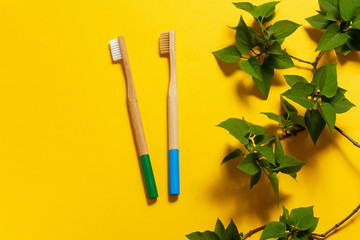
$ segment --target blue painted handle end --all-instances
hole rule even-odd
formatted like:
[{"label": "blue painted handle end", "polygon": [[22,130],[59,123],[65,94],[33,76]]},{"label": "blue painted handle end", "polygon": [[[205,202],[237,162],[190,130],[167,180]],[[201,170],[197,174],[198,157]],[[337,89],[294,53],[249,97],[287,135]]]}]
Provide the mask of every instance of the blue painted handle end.
[{"label": "blue painted handle end", "polygon": [[172,195],[176,195],[180,194],[180,190],[179,171],[179,149],[170,149],[169,152],[169,193]]}]

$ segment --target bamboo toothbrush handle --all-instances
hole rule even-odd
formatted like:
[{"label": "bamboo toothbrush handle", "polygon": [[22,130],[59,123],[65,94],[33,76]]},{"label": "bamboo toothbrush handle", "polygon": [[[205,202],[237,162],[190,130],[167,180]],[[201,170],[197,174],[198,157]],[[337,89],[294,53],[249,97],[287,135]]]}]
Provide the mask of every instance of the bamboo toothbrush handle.
[{"label": "bamboo toothbrush handle", "polygon": [[169,44],[170,66],[170,80],[168,96],[168,125],[169,157],[169,190],[170,194],[175,195],[180,194],[179,165],[179,140],[178,117],[178,94],[177,85],[176,62],[176,38],[174,30],[170,30],[169,35]]},{"label": "bamboo toothbrush handle", "polygon": [[134,85],[132,76],[126,47],[124,38],[121,35],[118,39],[119,43],[124,66],[125,73],[127,81],[127,102],[131,124],[132,124],[132,128],[137,150],[140,160],[147,190],[148,196],[150,198],[154,198],[158,196],[156,185],[152,168],[148,152],[145,136],[139,108]]}]

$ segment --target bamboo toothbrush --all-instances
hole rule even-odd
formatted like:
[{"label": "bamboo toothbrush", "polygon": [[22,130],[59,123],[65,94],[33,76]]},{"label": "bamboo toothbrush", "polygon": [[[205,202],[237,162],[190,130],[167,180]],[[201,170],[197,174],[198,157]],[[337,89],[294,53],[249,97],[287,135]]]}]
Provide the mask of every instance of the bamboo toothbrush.
[{"label": "bamboo toothbrush", "polygon": [[164,54],[168,53],[170,60],[170,80],[168,92],[168,136],[169,158],[169,193],[172,195],[178,195],[180,192],[179,169],[179,151],[178,116],[178,98],[177,87],[176,64],[176,35],[174,30],[170,30],[169,32],[163,33],[160,34],[160,53]]},{"label": "bamboo toothbrush", "polygon": [[128,109],[133,131],[133,133],[136,144],[137,151],[140,159],[143,174],[145,181],[147,192],[149,198],[156,198],[158,195],[154,177],[148,151],[144,132],[135,90],[128,57],[124,38],[121,36],[116,39],[110,41],[110,47],[113,61],[116,62],[120,61],[122,58],[123,62],[124,68],[127,81],[126,80],[127,92],[127,101]]}]

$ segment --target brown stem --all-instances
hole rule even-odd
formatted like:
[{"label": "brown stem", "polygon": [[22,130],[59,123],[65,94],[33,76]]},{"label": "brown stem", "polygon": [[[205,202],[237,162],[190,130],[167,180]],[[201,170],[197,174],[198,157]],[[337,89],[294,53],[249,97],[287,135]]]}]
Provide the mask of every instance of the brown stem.
[{"label": "brown stem", "polygon": [[331,232],[338,228],[348,220],[356,213],[358,212],[360,208],[360,203],[348,216],[338,223],[334,225],[334,226],[324,233],[322,234],[313,233],[312,235],[317,237],[324,238]]},{"label": "brown stem", "polygon": [[[336,126],[335,125],[335,130],[339,132],[341,134],[357,147],[360,148],[360,144],[353,139],[346,133],[342,130]],[[278,138],[281,140],[288,138],[294,135],[291,134],[286,134]],[[305,130],[305,128],[301,128],[303,129],[299,129],[298,128],[297,133]],[[276,140],[273,140],[268,143],[269,144],[270,144],[274,142]]]},{"label": "brown stem", "polygon": [[250,237],[255,233],[265,229],[266,225],[262,225],[264,226],[259,227],[249,231],[249,232],[244,235],[243,234],[242,240],[246,239],[246,238]]},{"label": "brown stem", "polygon": [[[279,140],[282,140],[290,137],[294,135],[290,134],[286,133],[288,134],[282,135],[284,136],[279,137]],[[297,129],[296,132],[298,133],[305,130],[305,128],[300,128],[302,129]]]},{"label": "brown stem", "polygon": [[335,130],[336,130],[346,138],[357,147],[359,147],[360,149],[360,144],[353,139],[347,134],[339,128],[336,126],[335,125]]},{"label": "brown stem", "polygon": [[[282,140],[290,137],[294,135],[290,134],[287,134],[289,133],[285,134],[279,137],[279,140]],[[275,139],[274,139],[270,141],[265,144],[265,145],[269,145],[275,142]],[[305,128],[300,128],[302,129],[297,129],[296,132],[298,133],[305,130]]]},{"label": "brown stem", "polygon": [[315,70],[317,69],[317,65],[322,55],[322,53],[325,53],[322,51],[320,51],[315,60],[313,64],[313,66]]},{"label": "brown stem", "polygon": [[300,62],[306,63],[312,65],[314,68],[314,62],[307,61],[296,57],[291,55],[288,55],[292,58],[295,59]]},{"label": "brown stem", "polygon": [[292,58],[300,62],[306,63],[312,65],[315,70],[317,69],[317,65],[322,55],[323,51],[321,51],[317,56],[314,62],[307,61],[296,57],[291,55],[288,55]]}]

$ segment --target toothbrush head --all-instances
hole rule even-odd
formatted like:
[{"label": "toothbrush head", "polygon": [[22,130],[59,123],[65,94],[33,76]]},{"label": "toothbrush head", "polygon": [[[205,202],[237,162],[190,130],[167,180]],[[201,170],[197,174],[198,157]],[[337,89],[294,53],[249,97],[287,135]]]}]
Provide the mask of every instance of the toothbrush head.
[{"label": "toothbrush head", "polygon": [[168,32],[164,32],[166,33],[161,33],[160,36],[160,54],[164,54],[169,53],[170,47],[170,33]]},{"label": "toothbrush head", "polygon": [[120,47],[119,40],[117,39],[115,39],[110,41],[110,48],[112,56],[113,61],[116,62],[122,59],[122,57]]}]

